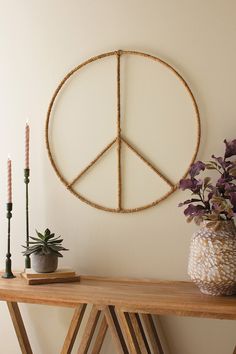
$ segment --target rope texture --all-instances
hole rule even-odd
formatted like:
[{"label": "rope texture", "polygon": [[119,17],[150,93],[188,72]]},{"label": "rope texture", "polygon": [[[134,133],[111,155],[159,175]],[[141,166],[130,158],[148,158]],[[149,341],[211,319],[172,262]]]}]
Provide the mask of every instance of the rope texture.
[{"label": "rope texture", "polygon": [[[187,83],[179,73],[169,64],[159,58],[146,53],[131,51],[118,50],[118,51],[109,52],[93,57],[79,65],[66,75],[59,85],[54,93],[49,105],[47,115],[45,132],[46,146],[50,161],[58,177],[68,190],[81,200],[91,206],[105,211],[121,213],[128,213],[140,211],[156,205],[165,199],[177,189],[178,183],[174,184],[158,169],[149,161],[129,142],[121,135],[121,114],[120,91],[120,63],[121,55],[138,55],[158,62],[162,64],[174,73],[184,86],[192,101],[196,116],[197,130],[197,136],[196,143],[193,155],[187,169],[181,179],[186,177],[190,168],[196,157],[199,149],[201,134],[200,114],[197,104],[192,92]],[[69,184],[66,180],[56,164],[52,154],[49,140],[49,127],[52,110],[56,99],[63,86],[72,75],[79,70],[90,63],[104,58],[110,56],[116,56],[117,60],[117,73],[116,77],[117,85],[117,137],[103,149]],[[150,168],[164,181],[169,185],[170,189],[168,192],[158,199],[153,202],[137,208],[124,208],[122,205],[122,175],[121,152],[122,142],[130,149]],[[117,208],[109,208],[89,200],[80,193],[77,192],[73,187],[84,174],[116,143],[117,145],[117,154],[118,196],[117,194],[118,204]]]}]

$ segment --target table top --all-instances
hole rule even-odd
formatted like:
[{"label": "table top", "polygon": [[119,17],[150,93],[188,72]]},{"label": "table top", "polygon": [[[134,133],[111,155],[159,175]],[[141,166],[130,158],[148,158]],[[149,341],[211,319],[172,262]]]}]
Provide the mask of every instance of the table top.
[{"label": "table top", "polygon": [[80,282],[72,283],[65,283],[38,285],[27,285],[24,279],[19,275],[14,279],[4,279],[0,278],[0,300],[15,302],[29,303],[71,307],[75,307],[81,303],[94,304],[102,307],[108,305],[113,305],[130,312],[149,313],[163,315],[173,315],[225,319],[236,320],[236,296],[210,296],[201,294],[197,287],[191,282],[185,281],[163,281],[144,279],[135,279],[113,278],[93,276],[81,276]]}]

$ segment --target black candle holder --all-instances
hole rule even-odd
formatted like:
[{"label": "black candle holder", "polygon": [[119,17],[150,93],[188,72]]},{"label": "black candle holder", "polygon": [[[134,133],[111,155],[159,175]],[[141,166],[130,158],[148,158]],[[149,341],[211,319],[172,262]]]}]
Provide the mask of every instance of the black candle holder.
[{"label": "black candle holder", "polygon": [[8,233],[7,246],[7,250],[5,268],[5,272],[2,276],[2,278],[10,279],[11,278],[15,278],[14,274],[12,273],[11,266],[11,262],[10,243],[11,226],[12,210],[12,203],[7,203],[6,206],[7,212],[6,216],[8,220]]},{"label": "black candle holder", "polygon": [[[24,171],[24,180],[26,188],[26,246],[28,249],[29,245],[29,204],[28,191],[28,187],[30,180],[29,178],[30,174],[30,170],[29,168],[25,168]],[[25,258],[25,268],[31,268],[31,260],[29,255],[26,255]]]}]

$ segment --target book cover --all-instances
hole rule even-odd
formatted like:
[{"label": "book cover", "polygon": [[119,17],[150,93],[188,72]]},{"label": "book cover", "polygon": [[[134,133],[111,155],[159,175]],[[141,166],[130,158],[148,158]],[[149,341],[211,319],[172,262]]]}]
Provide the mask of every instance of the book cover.
[{"label": "book cover", "polygon": [[26,279],[39,279],[46,278],[44,279],[53,278],[61,278],[72,277],[76,275],[76,274],[74,270],[70,268],[58,268],[55,272],[45,273],[39,273],[35,271],[31,268],[27,269],[24,269],[26,270],[22,273],[20,274]]},{"label": "book cover", "polygon": [[40,285],[44,284],[59,283],[75,282],[79,282],[80,281],[80,277],[78,275],[74,275],[76,276],[61,278],[63,277],[56,278],[58,277],[50,278],[36,278],[26,279],[28,285]]}]

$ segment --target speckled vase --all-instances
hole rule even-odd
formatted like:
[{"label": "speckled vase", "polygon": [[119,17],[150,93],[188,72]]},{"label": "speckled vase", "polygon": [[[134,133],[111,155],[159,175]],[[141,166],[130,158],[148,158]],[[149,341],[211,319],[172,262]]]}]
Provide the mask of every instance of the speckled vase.
[{"label": "speckled vase", "polygon": [[197,284],[202,293],[210,295],[231,295],[236,293],[236,229],[233,221],[222,221],[220,227],[217,231],[206,226],[206,222],[204,222],[197,232],[194,233],[191,242],[188,269],[188,273],[193,281],[193,282]]}]

